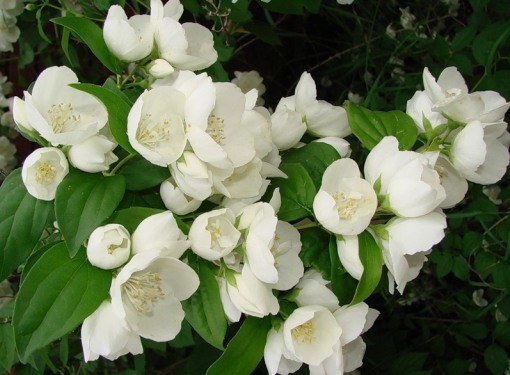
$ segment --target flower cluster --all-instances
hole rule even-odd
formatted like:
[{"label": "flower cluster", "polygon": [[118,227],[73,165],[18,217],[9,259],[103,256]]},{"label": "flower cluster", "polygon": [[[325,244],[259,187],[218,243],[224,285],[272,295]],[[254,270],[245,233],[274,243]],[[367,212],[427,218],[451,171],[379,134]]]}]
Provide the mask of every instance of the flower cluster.
[{"label": "flower cluster", "polygon": [[20,29],[16,26],[17,20],[17,16],[23,12],[24,7],[23,0],[8,0],[0,2],[0,52],[13,51],[13,43],[16,43],[20,35]]}]

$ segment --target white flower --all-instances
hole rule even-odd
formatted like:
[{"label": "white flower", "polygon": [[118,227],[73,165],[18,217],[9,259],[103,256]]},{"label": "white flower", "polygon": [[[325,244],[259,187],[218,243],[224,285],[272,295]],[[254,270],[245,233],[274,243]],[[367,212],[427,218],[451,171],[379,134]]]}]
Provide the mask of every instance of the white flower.
[{"label": "white flower", "polygon": [[160,187],[160,192],[161,198],[167,209],[179,215],[185,215],[196,210],[200,206],[202,202],[201,200],[197,200],[185,194],[175,183],[172,179],[168,179],[163,182]]},{"label": "white flower", "polygon": [[479,121],[474,121],[469,123],[457,134],[452,143],[450,158],[454,167],[458,170],[461,175],[470,181],[481,184],[492,184],[498,182],[504,175],[509,164],[509,152],[507,147],[497,137],[500,132],[492,133],[491,131],[493,126],[484,127]]},{"label": "white flower", "polygon": [[322,178],[322,184],[313,202],[313,209],[318,221],[327,229],[337,234],[351,235],[363,232],[369,224],[374,214],[377,207],[377,197],[375,192],[369,182],[361,178],[361,174],[357,165],[352,159],[341,159],[332,163],[326,170]]},{"label": "white flower", "polygon": [[6,136],[0,136],[0,170],[7,174],[16,166],[17,162],[16,157],[15,159],[16,147],[9,140]]},{"label": "white flower", "polygon": [[320,364],[327,358],[333,354],[333,348],[340,338],[342,331],[334,316],[329,310],[322,306],[313,305],[298,308],[288,317],[283,326],[283,335],[286,348],[294,358],[290,359],[301,361],[307,364],[316,366]]},{"label": "white flower", "polygon": [[342,158],[347,158],[351,155],[351,150],[349,142],[342,138],[336,137],[324,137],[313,141],[314,142],[320,142],[328,144],[334,148],[339,154]]},{"label": "white flower", "polygon": [[358,236],[339,236],[336,241],[337,245],[337,250],[339,257],[341,263],[349,274],[355,279],[360,280],[363,274],[364,268],[359,257],[359,247]]},{"label": "white flower", "polygon": [[150,54],[153,48],[154,40],[154,29],[149,15],[136,15],[128,19],[123,9],[118,5],[112,5],[109,9],[103,28],[103,37],[109,49],[115,56],[124,61],[131,62],[137,61],[144,58]]},{"label": "white flower", "polygon": [[161,250],[164,255],[169,257],[180,258],[184,251],[189,248],[189,242],[185,234],[180,230],[172,213],[168,211],[147,217],[137,227],[132,236],[132,250],[133,254],[137,254],[156,249]]},{"label": "white flower", "polygon": [[426,258],[425,256],[432,247],[444,238],[444,231],[446,228],[446,220],[445,215],[441,212],[432,212],[426,215],[414,218],[399,218],[391,220],[386,226],[386,230],[388,235],[388,239],[382,239],[381,242],[384,262],[389,271],[390,285],[390,291],[393,292],[393,280],[396,282],[398,291],[402,293],[407,283],[417,277],[421,269]]},{"label": "white flower", "polygon": [[484,307],[488,305],[488,301],[483,297],[484,293],[484,290],[482,289],[476,289],[472,294],[472,298],[474,303],[479,307]]},{"label": "white flower", "polygon": [[337,3],[341,5],[349,5],[353,3],[355,1],[353,0],[337,0]]},{"label": "white flower", "polygon": [[444,209],[453,207],[463,200],[468,190],[468,184],[465,178],[459,173],[445,156],[440,154],[435,163],[434,168],[439,175],[441,184],[445,190],[446,197],[442,203],[441,201],[440,208]]},{"label": "white flower", "polygon": [[498,197],[501,192],[501,188],[498,186],[494,185],[492,186],[484,186],[482,190],[483,194],[487,196],[491,202],[492,202],[497,205],[500,205],[503,201],[499,198]]},{"label": "white flower", "polygon": [[191,268],[176,258],[166,256],[162,250],[146,250],[134,255],[113,280],[111,290],[112,304],[116,314],[126,322],[127,327],[142,337],[159,342],[168,341],[172,339],[179,333],[184,314],[180,301],[187,299],[196,291],[199,285],[199,278]]},{"label": "white flower", "polygon": [[279,304],[277,299],[273,294],[270,286],[260,281],[252,272],[248,264],[244,264],[241,273],[235,273],[232,275],[233,281],[227,278],[226,293],[223,293],[222,298],[223,304],[228,306],[231,305],[241,312],[251,316],[259,317],[263,317],[270,314],[274,315],[278,313],[279,309]]},{"label": "white flower", "polygon": [[306,124],[303,120],[301,115],[294,110],[289,108],[280,102],[275,112],[271,116],[271,131],[274,143],[280,151],[286,150],[295,146],[306,132]]},{"label": "white flower", "polygon": [[69,162],[75,167],[83,171],[91,173],[107,171],[112,163],[113,164],[119,159],[113,152],[117,145],[116,143],[112,142],[105,137],[100,135],[90,137],[81,143],[71,146],[68,152]]},{"label": "white flower", "polygon": [[441,113],[435,112],[433,109],[433,103],[431,99],[425,91],[417,91],[410,100],[407,101],[406,112],[408,115],[412,117],[416,124],[420,133],[425,133],[425,127],[423,121],[424,117],[428,120],[433,128],[438,126],[447,122],[447,119],[442,116]]},{"label": "white flower", "polygon": [[299,253],[301,250],[301,244],[299,231],[292,225],[283,221],[278,221],[276,228],[273,245],[271,251],[274,257],[274,264],[278,273],[278,280],[275,284],[271,284],[271,288],[279,290],[288,290],[295,286],[303,275],[304,271],[303,263],[299,257]]},{"label": "white flower", "polygon": [[135,355],[143,353],[143,349],[140,336],[126,327],[119,316],[117,316],[110,301],[104,301],[95,312],[85,319],[82,325],[81,332],[81,339],[85,363],[86,362],[97,360],[101,356],[112,361],[123,355],[130,353]]},{"label": "white flower", "polygon": [[17,20],[15,15],[10,14],[10,12],[5,10],[0,10],[0,52],[13,52],[13,43],[16,43],[20,35],[20,29],[16,25]]},{"label": "white flower", "polygon": [[26,114],[25,101],[18,97],[14,97],[13,102],[12,114],[15,124],[23,131],[29,132],[34,131],[27,118]]},{"label": "white flower", "polygon": [[269,375],[281,374],[282,375],[287,375],[295,372],[302,366],[302,362],[288,359],[284,356],[286,350],[283,335],[283,330],[276,331],[273,327],[269,332],[267,338],[264,350],[264,359]]},{"label": "white flower", "polygon": [[183,193],[192,198],[201,201],[205,200],[212,194],[213,188],[212,174],[209,170],[207,164],[202,161],[192,151],[184,151],[182,157],[170,166],[171,173],[177,185]]},{"label": "white flower", "polygon": [[356,104],[360,104],[363,98],[364,97],[356,93],[349,91],[348,94],[348,100],[353,103]]},{"label": "white flower", "polygon": [[176,68],[182,70],[190,70],[194,71],[207,68],[215,62],[218,56],[214,46],[213,36],[210,30],[199,24],[195,23],[187,23],[181,24],[177,21],[168,17],[163,17],[157,24],[155,32],[155,39],[160,56]]},{"label": "white flower", "polygon": [[148,68],[148,73],[155,78],[159,79],[167,76],[173,73],[174,69],[166,60],[162,59],[156,59],[149,64],[147,68]]},{"label": "white flower", "polygon": [[194,220],[189,232],[189,237],[191,244],[191,249],[199,256],[210,261],[217,260],[227,255],[236,247],[241,236],[241,234],[234,226],[236,219],[234,214],[229,208],[223,208],[204,213],[200,215]]},{"label": "white flower", "polygon": [[257,98],[256,105],[264,105],[264,101],[261,96],[266,92],[266,88],[263,83],[263,79],[257,71],[253,70],[248,72],[234,71],[235,78],[231,82],[240,88],[245,95],[253,89],[257,90]]},{"label": "white flower", "polygon": [[263,195],[263,189],[268,188],[265,184],[265,180],[262,169],[265,164],[259,159],[255,157],[252,161],[240,167],[234,169],[232,173],[220,179],[215,179],[214,187],[219,192],[230,198],[237,199],[260,197]]},{"label": "white flower", "polygon": [[22,169],[22,178],[28,192],[33,196],[38,199],[50,201],[54,200],[57,188],[60,183],[69,172],[69,166],[66,157],[59,149],[51,147],[46,147],[37,149],[30,154],[25,160]]},{"label": "white flower", "polygon": [[374,187],[379,186],[378,194],[387,198],[383,205],[390,209],[398,215],[406,217],[416,217],[429,213],[439,206],[446,196],[444,189],[441,185],[438,173],[431,167],[427,158],[420,154],[410,151],[399,151],[397,138],[391,136],[383,138],[372,150],[368,156],[364,166],[365,177]]},{"label": "white flower", "polygon": [[143,93],[136,101],[130,111],[128,118],[127,132],[131,145],[146,159],[152,163],[164,167],[176,161],[182,154],[186,145],[185,122],[185,106],[186,98],[184,94],[171,87],[162,86]]},{"label": "white flower", "polygon": [[269,203],[260,202],[248,206],[244,208],[239,216],[238,230],[246,230],[245,251],[247,263],[255,276],[261,281],[267,283],[274,284],[278,282],[278,271],[275,265],[275,260],[272,250],[274,243],[276,229],[278,221],[273,207]]},{"label": "white flower", "polygon": [[[92,95],[70,87],[69,84],[78,83],[78,78],[72,70],[64,66],[59,67],[55,66],[46,69],[39,75],[33,86],[32,95],[25,91],[25,115],[30,127],[20,124],[26,129],[32,128],[53,145],[75,145],[94,135],[105,126],[107,119],[107,113],[103,105]],[[17,115],[15,111],[23,106],[14,106],[14,118],[22,121],[23,115]]]},{"label": "white flower", "polygon": [[119,267],[128,261],[131,250],[131,244],[130,235],[126,228],[119,224],[109,224],[96,228],[90,235],[87,245],[87,257],[90,263],[95,266],[104,269],[113,269]]},{"label": "white flower", "polygon": [[339,302],[336,296],[327,286],[330,282],[325,280],[319,272],[313,269],[309,269],[304,275],[300,282],[296,285],[295,289],[299,291],[295,299],[296,303],[300,306],[318,305],[319,304],[327,308],[331,311],[335,311],[339,306]]}]

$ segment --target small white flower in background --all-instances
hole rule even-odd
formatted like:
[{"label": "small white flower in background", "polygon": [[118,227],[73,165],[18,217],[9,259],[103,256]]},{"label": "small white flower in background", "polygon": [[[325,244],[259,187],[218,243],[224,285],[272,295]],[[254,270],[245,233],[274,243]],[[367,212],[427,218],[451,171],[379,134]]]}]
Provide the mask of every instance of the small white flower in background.
[{"label": "small white flower in background", "polygon": [[160,79],[166,77],[174,72],[174,68],[167,61],[163,59],[157,59],[153,61],[147,66],[148,70],[148,73],[155,78]]},{"label": "small white flower in background", "polygon": [[[33,86],[32,95],[25,91],[25,101],[24,106],[19,102],[14,104],[14,118],[18,124],[27,129],[33,128],[54,146],[61,145],[75,145],[94,135],[105,126],[107,119],[107,113],[104,107],[94,96],[73,88],[68,84],[78,83],[78,78],[72,70],[64,66],[59,67],[54,66],[44,70],[37,78]],[[25,113],[15,113],[24,109]],[[24,126],[25,118],[29,126]]]},{"label": "small white flower in background", "polygon": [[189,237],[191,244],[191,249],[199,256],[210,261],[217,260],[229,254],[236,247],[241,236],[241,234],[234,226],[236,219],[234,214],[229,208],[223,208],[204,213],[198,216],[193,222],[189,231]]},{"label": "small white flower in background", "polygon": [[395,39],[396,37],[396,31],[391,23],[386,27],[386,28],[385,32],[387,36],[391,39]]},{"label": "small white flower in background", "polygon": [[199,285],[199,279],[196,273],[187,265],[175,258],[166,255],[166,251],[159,249],[154,250],[144,250],[134,255],[128,263],[124,266],[113,280],[111,290],[112,303],[115,313],[126,323],[126,327],[140,336],[154,341],[161,342],[172,340],[179,333],[184,314],[180,301],[187,299],[196,291]]},{"label": "small white flower in background", "polygon": [[132,253],[137,254],[156,249],[162,251],[163,255],[179,259],[187,248],[188,249],[190,244],[185,235],[178,226],[176,220],[171,212],[167,211],[150,216],[143,220],[137,227],[132,235]]},{"label": "small white flower in background", "polygon": [[4,52],[13,51],[13,45],[18,39],[20,35],[20,30],[16,25],[17,21],[16,17],[23,12],[24,6],[23,1],[17,0],[4,2],[0,5],[0,52]]},{"label": "small white flower in background", "polygon": [[261,96],[266,92],[266,88],[263,83],[263,79],[257,71],[252,70],[247,72],[236,71],[234,72],[235,78],[231,82],[240,88],[242,92],[246,94],[253,89],[257,89],[257,98],[256,105],[260,106],[264,105],[264,100]]},{"label": "small white flower in background", "polygon": [[68,162],[64,154],[59,149],[51,147],[47,147],[37,149],[28,156],[24,162],[22,169],[22,178],[27,191],[33,196],[38,199],[49,201],[54,200],[57,188],[60,183],[69,172],[69,167]]},{"label": "small white flower in background", "polygon": [[331,283],[324,279],[320,273],[314,269],[310,269],[305,272],[303,277],[296,286],[295,288],[298,292],[295,301],[299,306],[320,305],[325,307],[334,312],[339,306],[339,302],[336,296],[327,286]]},{"label": "small white flower in background", "polygon": [[353,0],[337,0],[338,4],[343,5],[349,5],[353,3],[355,1]]},{"label": "small white flower in background", "polygon": [[495,319],[498,323],[503,322],[504,322],[508,321],[508,317],[503,314],[498,308],[495,313]]},{"label": "small white flower in background", "polygon": [[161,198],[167,209],[179,215],[185,215],[189,213],[194,211],[199,208],[202,202],[201,200],[197,200],[191,197],[186,195],[175,183],[172,179],[168,179],[163,182],[160,187],[160,192]]},{"label": "small white flower in background", "polygon": [[129,112],[127,130],[129,140],[134,149],[140,153],[144,158],[154,164],[164,167],[174,162],[181,157],[187,142],[185,131],[185,106],[186,98],[184,94],[174,88],[163,86],[145,92],[138,98]]},{"label": "small white flower in background", "polygon": [[488,301],[483,297],[484,295],[484,290],[482,289],[477,289],[472,293],[472,297],[473,301],[476,305],[480,307],[484,307],[488,305]]},{"label": "small white flower in background", "polygon": [[4,74],[0,73],[0,107],[9,107],[9,101],[7,97],[12,91],[12,82],[8,81],[8,77],[3,75]]},{"label": "small white flower in background", "polygon": [[123,355],[130,353],[134,355],[143,353],[143,349],[140,336],[126,327],[125,322],[121,320],[114,310],[111,301],[104,301],[95,312],[85,319],[82,325],[81,332],[81,340],[85,362],[97,360],[101,356],[112,361]]},{"label": "small white flower in background", "polygon": [[104,269],[113,269],[119,267],[128,261],[131,251],[131,242],[130,235],[126,228],[119,224],[109,224],[96,228],[90,235],[87,245],[87,257],[90,263],[95,266]]},{"label": "small white flower in background", "polygon": [[107,171],[110,167],[110,165],[116,162],[118,158],[113,152],[117,145],[117,144],[108,140],[105,136],[95,135],[78,144],[71,146],[68,152],[69,162],[75,167],[83,171],[91,173],[102,172]]},{"label": "small white flower in background", "polygon": [[446,217],[441,211],[435,211],[426,215],[413,218],[396,218],[389,221],[385,226],[387,237],[380,239],[384,262],[389,271],[390,287],[390,292],[393,293],[394,283],[395,282],[400,293],[402,293],[407,283],[417,277],[426,259],[426,256],[433,246],[440,242],[444,238],[446,226]]},{"label": "small white flower in background", "polygon": [[400,8],[401,15],[400,18],[400,22],[403,28],[407,30],[412,30],[415,28],[414,23],[415,19],[416,21],[416,16],[411,13],[409,7],[405,7],[407,8]]},{"label": "small white flower in background", "polygon": [[[11,143],[7,137],[1,135],[0,140],[0,170],[5,173],[5,175],[9,174],[13,170],[17,163],[15,156],[16,151],[16,147]],[[0,178],[1,180],[1,175]]]},{"label": "small white flower in background", "polygon": [[128,19],[124,10],[118,5],[112,5],[109,9],[103,27],[103,36],[106,44],[112,53],[121,60],[129,62],[137,61],[146,57],[150,54],[153,48],[154,40],[154,29],[149,15],[136,15]]},{"label": "small white flower in background", "polygon": [[348,94],[348,100],[353,103],[356,104],[362,103],[361,102],[363,98],[362,96],[356,93],[349,91]]},{"label": "small white flower in background", "polygon": [[438,173],[431,167],[428,159],[421,154],[411,151],[399,151],[397,138],[386,136],[369,153],[364,166],[365,178],[375,187],[379,187],[378,194],[386,197],[385,205],[399,216],[410,217],[416,217],[427,214],[439,206],[446,196],[445,190],[441,185]]},{"label": "small white flower in background", "polygon": [[[268,315],[274,315],[278,313],[279,309],[278,299],[273,294],[271,288],[268,284],[261,282],[253,273],[248,264],[244,264],[241,273],[234,272],[231,276],[227,276],[227,280],[224,286],[224,290],[220,295],[226,313],[231,321],[238,321],[240,317],[240,313],[235,313],[236,310],[245,314],[261,318]],[[236,320],[231,318],[239,318]],[[226,307],[230,308],[227,311]],[[220,281],[220,287],[222,286]]]},{"label": "small white flower in background", "polygon": [[318,221],[327,229],[337,234],[350,235],[358,234],[364,231],[370,223],[377,207],[377,197],[375,192],[370,183],[362,178],[357,164],[351,159],[341,159],[332,163],[326,170],[322,178],[322,183],[313,203],[313,209]]},{"label": "small white flower in background", "polygon": [[503,201],[499,198],[498,197],[501,192],[501,188],[498,186],[494,185],[492,186],[484,186],[482,190],[483,194],[487,196],[491,201],[492,202],[497,205],[500,205]]}]

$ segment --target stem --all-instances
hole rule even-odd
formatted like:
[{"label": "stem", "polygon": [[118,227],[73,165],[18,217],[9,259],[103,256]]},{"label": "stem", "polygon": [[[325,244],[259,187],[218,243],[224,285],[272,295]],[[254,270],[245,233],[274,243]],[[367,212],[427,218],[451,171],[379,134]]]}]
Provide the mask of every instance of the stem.
[{"label": "stem", "polygon": [[311,222],[301,225],[294,225],[295,229],[299,230],[315,227],[319,226],[317,222]]},{"label": "stem", "polygon": [[137,155],[135,154],[129,154],[123,159],[113,168],[111,172],[107,173],[105,173],[105,175],[110,176],[114,176],[119,169],[130,160]]}]

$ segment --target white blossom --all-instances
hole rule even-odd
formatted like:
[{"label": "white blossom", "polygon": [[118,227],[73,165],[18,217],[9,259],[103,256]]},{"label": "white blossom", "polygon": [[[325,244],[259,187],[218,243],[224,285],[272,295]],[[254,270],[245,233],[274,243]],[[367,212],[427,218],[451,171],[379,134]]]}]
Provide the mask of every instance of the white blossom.
[{"label": "white blossom", "polygon": [[110,167],[110,165],[116,162],[118,158],[113,152],[117,145],[116,143],[111,141],[104,136],[100,135],[95,135],[75,145],[71,146],[68,152],[69,162],[75,167],[83,171],[91,173],[107,171]]},{"label": "white blossom", "polygon": [[131,242],[130,235],[126,228],[119,224],[107,224],[107,225],[96,228],[91,234],[87,243],[87,257],[90,263],[95,266],[104,269],[113,269],[119,267],[128,261],[131,251]]},{"label": "white blossom", "polygon": [[254,89],[257,91],[257,98],[256,105],[264,105],[264,99],[262,99],[262,95],[266,92],[266,87],[263,83],[263,79],[257,71],[254,70],[246,72],[238,71],[234,71],[235,78],[230,81],[241,89],[243,93],[247,94],[249,92]]},{"label": "white blossom", "polygon": [[57,188],[60,183],[69,172],[69,167],[68,162],[64,154],[59,149],[51,147],[47,147],[37,149],[30,154],[25,160],[22,169],[22,180],[29,193],[33,196],[38,199],[50,201],[54,199]]},{"label": "white blossom", "polygon": [[170,63],[163,59],[157,59],[153,61],[147,66],[148,70],[148,73],[155,78],[159,79],[167,76],[173,73],[174,72],[174,68],[172,67]]},{"label": "white blossom", "polygon": [[161,184],[160,188],[160,192],[161,198],[167,209],[179,215],[185,215],[196,210],[201,205],[202,201],[193,198],[185,194],[175,183],[172,179],[167,179]]}]

